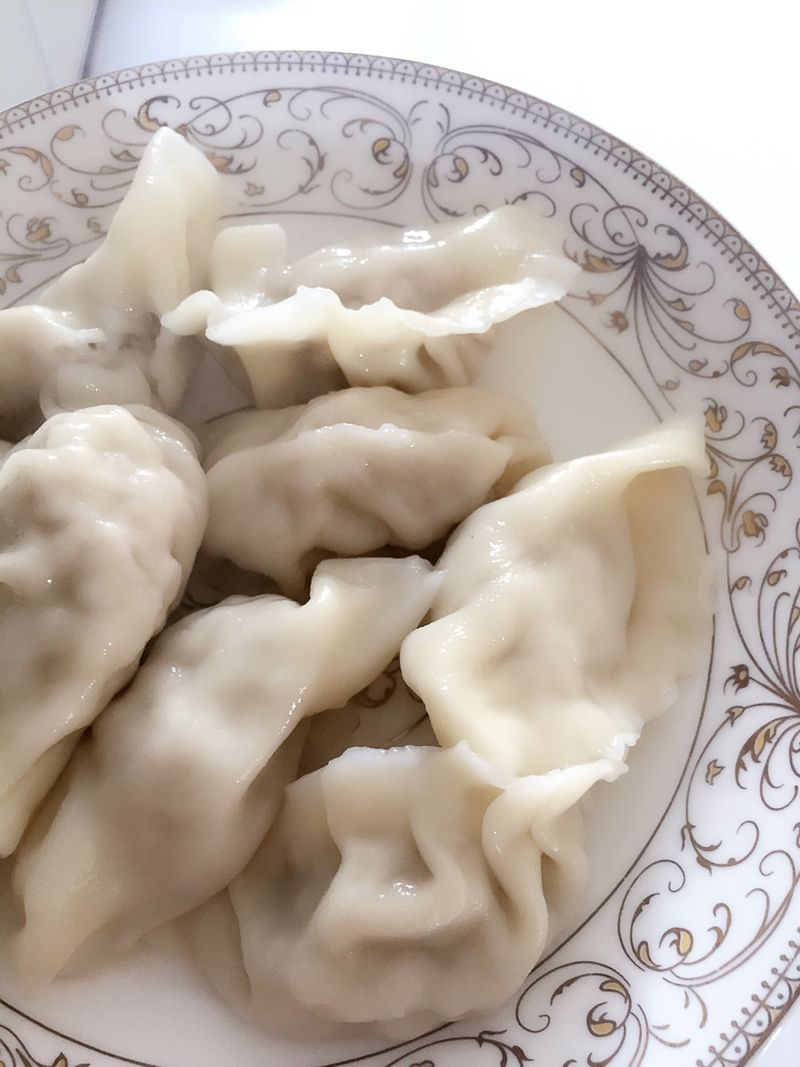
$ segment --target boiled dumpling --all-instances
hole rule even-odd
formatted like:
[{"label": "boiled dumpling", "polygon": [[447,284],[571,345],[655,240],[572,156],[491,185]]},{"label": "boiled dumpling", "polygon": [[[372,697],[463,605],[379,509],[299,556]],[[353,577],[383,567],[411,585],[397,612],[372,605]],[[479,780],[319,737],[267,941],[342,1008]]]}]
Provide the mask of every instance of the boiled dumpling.
[{"label": "boiled dumpling", "polygon": [[42,421],[40,397],[43,382],[63,363],[85,359],[97,350],[106,338],[101,329],[81,329],[74,314],[34,305],[0,310],[0,434],[16,441],[34,430]]},{"label": "boiled dumpling", "polygon": [[329,561],[320,566],[312,582],[310,601],[302,606],[280,597],[233,598],[170,627],[157,640],[131,686],[109,706],[74,755],[57,792],[41,810],[21,848],[13,875],[15,891],[24,908],[25,923],[15,946],[22,976],[35,983],[52,978],[82,948],[81,962],[128,947],[150,930],[198,905],[224,887],[247,863],[270,825],[284,786],[295,771],[301,739],[291,735],[302,719],[344,703],[384,669],[397,653],[402,639],[426,614],[438,584],[438,575],[420,558]]},{"label": "boiled dumpling", "polygon": [[239,1011],[271,1030],[290,1030],[307,1036],[339,1024],[362,1024],[405,1036],[446,1020],[499,1006],[520,985],[551,937],[581,902],[586,870],[581,819],[576,803],[607,769],[606,760],[511,782],[462,744],[447,750],[412,746],[384,751],[353,748],[327,766],[289,785],[279,817],[250,865],[222,894],[180,924],[196,964]]},{"label": "boiled dumpling", "polygon": [[191,365],[192,346],[161,328],[160,316],[200,286],[207,278],[209,253],[224,203],[219,175],[201,153],[165,126],[150,140],[129,191],[116,212],[104,242],[86,262],[72,268],[41,294],[41,302],[50,307],[69,310],[89,325],[102,327],[107,341],[88,364],[67,363],[48,385],[47,394],[50,406],[71,407],[93,398],[152,403],[170,412],[181,402]]},{"label": "boiled dumpling", "polygon": [[234,300],[209,292],[195,294],[162,321],[174,333],[194,334],[205,328],[209,340],[236,349],[259,407],[278,407],[297,403],[346,384],[360,386],[389,385],[411,392],[469,383],[486,351],[491,327],[524,311],[562,298],[578,269],[563,255],[537,215],[526,205],[507,206],[466,222],[460,220],[431,230],[408,230],[397,243],[369,247],[324,249],[281,270],[271,243],[265,267],[248,288],[239,282]]},{"label": "boiled dumpling", "polygon": [[475,389],[449,389],[411,396],[386,387],[347,390],[319,398],[302,408],[237,413],[210,423],[204,440],[210,499],[210,518],[203,547],[210,555],[228,558],[242,568],[272,577],[287,594],[301,597],[314,566],[327,555],[358,556],[389,546],[418,551],[447,535],[454,526],[483,502],[507,491],[522,476],[550,459],[528,407],[519,399]]},{"label": "boiled dumpling", "polygon": [[[271,222],[238,226],[229,226],[221,230],[213,241],[209,254],[209,276],[212,289],[194,294],[194,300],[203,308],[216,303],[211,297],[217,297],[223,306],[241,309],[263,303],[269,291],[273,298],[288,294],[288,288],[284,280],[287,256],[287,235],[282,226]],[[205,313],[198,312],[197,333],[205,327]]]},{"label": "boiled dumpling", "polygon": [[[336,245],[314,251],[286,267],[283,284],[285,291],[294,292],[301,286],[330,289],[338,295],[345,307],[356,308],[387,298],[398,307],[429,314],[446,307],[491,315],[507,300],[527,294],[534,278],[545,284],[573,277],[576,272],[559,248],[556,234],[530,205],[522,203],[500,207],[473,218],[460,218],[433,226],[406,230],[395,243]],[[280,291],[280,284],[273,276],[267,275],[267,291]]]},{"label": "boiled dumpling", "polygon": [[38,305],[0,312],[0,431],[16,436],[36,423],[31,421],[40,407],[47,413],[106,402],[149,404],[170,412],[180,404],[197,344],[163,330],[159,317],[207,281],[209,251],[223,207],[220,177],[202,154],[174,132],[164,127],[150,140],[129,191],[115,213],[105,240],[85,262],[72,267],[39,295]]},{"label": "boiled dumpling", "polygon": [[[191,293],[175,311],[162,316],[162,325],[176,335],[188,338],[204,334],[208,325],[232,312],[260,306],[265,298],[263,290],[267,278],[282,275],[285,269],[287,238],[284,229],[278,224],[267,223],[232,226],[220,230],[212,244],[208,258],[208,272],[210,288]],[[245,398],[252,391],[245,368],[233,349],[211,344],[210,351]],[[305,389],[304,400],[340,386],[342,382],[341,374],[327,362],[320,381]],[[286,372],[292,379],[297,373],[296,360],[286,353]]]},{"label": "boiled dumpling", "polygon": [[206,487],[193,442],[175,422],[150,410],[99,407],[52,417],[34,435],[8,453],[0,466],[0,753],[0,856],[11,853],[35,808],[55,780],[83,730],[130,677],[149,638],[163,626],[169,609],[179,599],[199,545],[207,514]]},{"label": "boiled dumpling", "polygon": [[309,723],[298,769],[298,776],[317,770],[352,747],[387,748],[410,745],[433,746],[437,744],[424,705],[405,683],[400,672],[399,660],[395,660],[383,673],[341,708],[328,710],[314,717]]},{"label": "boiled dumpling", "polygon": [[542,469],[523,479],[510,496],[479,509],[458,528],[439,563],[445,575],[432,610],[433,621],[408,637],[400,659],[405,679],[425,703],[437,737],[443,746],[466,740],[475,751],[510,774],[542,773],[608,755],[620,762],[645,723],[675,701],[677,680],[695,670],[710,633],[710,572],[689,473],[705,472],[704,443],[700,431],[678,422],[609,452]]}]

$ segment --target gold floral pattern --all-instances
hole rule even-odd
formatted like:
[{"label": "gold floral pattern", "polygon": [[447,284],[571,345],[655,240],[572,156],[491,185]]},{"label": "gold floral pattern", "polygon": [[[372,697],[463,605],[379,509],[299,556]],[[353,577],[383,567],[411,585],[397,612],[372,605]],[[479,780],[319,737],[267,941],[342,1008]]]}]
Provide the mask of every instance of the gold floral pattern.
[{"label": "gold floral pattern", "polygon": [[87,1061],[68,1060],[67,1056],[63,1053],[59,1052],[53,1060],[42,1060],[35,1058],[14,1031],[6,1026],[0,1024],[0,1064],[4,1067],[92,1067]]},{"label": "gold floral pattern", "polygon": [[[410,62],[343,54],[268,52],[159,62],[59,90],[0,115],[0,305],[11,306],[86,253],[103,234],[154,129],[168,123],[203,151],[231,188],[235,217],[293,213],[344,216],[396,225],[476,214],[504,202],[526,201],[563,224],[566,251],[584,270],[564,309],[614,356],[656,412],[691,411],[704,419],[710,468],[701,507],[711,549],[723,569],[713,658],[691,758],[667,813],[628,873],[586,923],[541,963],[516,1001],[480,1030],[468,1021],[349,1062],[372,1067],[440,1067],[452,1063],[506,1067],[554,1060],[606,1067],[731,1066],[749,1060],[799,994],[800,770],[800,513],[794,487],[800,432],[800,306],[749,245],[700,198],[626,144],[541,100],[461,74]],[[125,1062],[65,1038],[55,1059],[30,1054],[46,1033],[8,1008],[0,1007],[0,1060],[4,1067],[94,1067]],[[384,700],[384,689],[363,699]]]}]

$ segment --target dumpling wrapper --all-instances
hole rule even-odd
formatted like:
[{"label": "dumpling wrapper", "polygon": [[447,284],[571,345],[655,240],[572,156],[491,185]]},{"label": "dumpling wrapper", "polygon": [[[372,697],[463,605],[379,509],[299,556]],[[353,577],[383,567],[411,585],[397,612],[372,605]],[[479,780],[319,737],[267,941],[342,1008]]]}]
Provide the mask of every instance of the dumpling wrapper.
[{"label": "dumpling wrapper", "polygon": [[96,408],[52,417],[34,435],[8,453],[0,466],[0,751],[3,755],[0,777],[0,856],[12,853],[33,812],[59,774],[85,728],[132,675],[147,641],[163,626],[170,608],[179,600],[201,540],[207,516],[207,491],[193,442],[177,423],[148,409]]},{"label": "dumpling wrapper", "polygon": [[306,406],[275,411],[249,411],[226,416],[208,425],[203,438],[210,499],[210,518],[204,542],[205,551],[274,579],[283,593],[297,597],[304,595],[309,576],[321,558],[366,555],[388,546],[419,552],[442,538],[479,505],[508,491],[521,477],[549,460],[549,451],[526,404],[517,398],[475,389],[459,388],[408,395],[386,387],[370,389],[351,389],[318,398]]},{"label": "dumpling wrapper", "polygon": [[301,286],[329,289],[336,293],[346,307],[353,309],[386,298],[398,307],[429,314],[446,307],[482,314],[491,314],[496,300],[505,294],[513,300],[512,288],[538,278],[545,282],[576,275],[577,271],[560,247],[558,229],[544,219],[533,206],[522,202],[500,207],[477,216],[459,218],[425,227],[407,229],[397,241],[375,244],[336,245],[314,251],[289,265],[280,279],[273,272],[266,274],[266,290],[275,297],[297,291]]},{"label": "dumpling wrapper", "polygon": [[236,1010],[270,1031],[326,1036],[357,1023],[399,1038],[459,1017],[499,1006],[519,987],[549,941],[582,903],[586,872],[582,820],[576,803],[609,768],[606,761],[512,781],[461,745],[445,750],[411,746],[383,751],[353,748],[317,772],[301,777],[287,788],[282,809],[254,860],[226,891],[182,921],[180,931],[195,963]]},{"label": "dumpling wrapper", "polygon": [[22,980],[35,985],[52,979],[77,953],[79,966],[125,949],[157,927],[195,907],[223,888],[246,865],[269,827],[286,783],[295,772],[301,741],[291,735],[302,719],[345,703],[381,672],[397,654],[401,641],[428,611],[440,578],[426,562],[414,557],[402,560],[382,559],[330,561],[319,566],[312,583],[310,600],[304,606],[280,597],[233,598],[170,627],[157,639],[131,686],[111,703],[73,757],[58,790],[40,812],[19,851],[13,874],[14,890],[24,909],[25,924],[13,946]]},{"label": "dumpling wrapper", "polygon": [[83,329],[78,324],[78,318],[73,314],[37,305],[10,308],[0,311],[0,433],[11,440],[18,441],[37,427],[43,418],[40,400],[42,385],[62,363],[91,359],[106,337],[100,328]]},{"label": "dumpling wrapper", "polygon": [[405,233],[397,244],[321,250],[281,270],[274,240],[269,242],[265,266],[248,289],[237,275],[236,297],[226,299],[211,291],[196,293],[162,320],[173,333],[189,335],[206,330],[206,336],[219,345],[235,348],[259,407],[279,407],[299,403],[341,386],[392,386],[411,393],[469,383],[490,346],[490,328],[524,311],[563,298],[579,269],[560,250],[540,217],[526,205],[511,205],[473,219]]},{"label": "dumpling wrapper", "polygon": [[689,472],[705,474],[704,440],[698,428],[676,422],[608,452],[541,469],[523,479],[510,496],[479,508],[454,534],[439,564],[445,575],[432,609],[432,622],[407,637],[400,654],[404,679],[425,703],[436,735],[443,746],[466,740],[473,750],[510,775],[538,774],[608,756],[622,772],[626,747],[635,743],[644,723],[666,710],[676,700],[678,680],[695,670],[708,647],[711,619],[711,572]]},{"label": "dumpling wrapper", "polygon": [[198,343],[175,337],[161,327],[160,316],[208,281],[208,256],[224,206],[220,177],[202,153],[169,128],[161,128],[149,142],[130,188],[116,211],[104,241],[86,261],[69,269],[39,295],[37,305],[0,311],[0,432],[17,437],[36,426],[44,414],[102,403],[147,404],[166,411],[175,411],[182,398]]}]

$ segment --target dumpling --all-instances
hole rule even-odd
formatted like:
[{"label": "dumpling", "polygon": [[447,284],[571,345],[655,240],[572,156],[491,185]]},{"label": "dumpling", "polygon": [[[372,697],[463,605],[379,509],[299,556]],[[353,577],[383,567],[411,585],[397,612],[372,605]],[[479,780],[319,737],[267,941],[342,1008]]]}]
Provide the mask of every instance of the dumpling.
[{"label": "dumpling", "polygon": [[197,293],[162,320],[175,333],[193,334],[206,328],[206,336],[217,344],[234,348],[249,380],[257,407],[278,407],[298,403],[345,384],[357,386],[389,385],[411,392],[469,383],[488,348],[490,328],[522,312],[562,298],[578,270],[561,252],[535,212],[522,204],[507,206],[466,222],[460,220],[431,230],[408,230],[397,243],[373,247],[324,249],[281,270],[271,254],[269,264],[235,300],[223,300],[213,292]]},{"label": "dumpling", "polygon": [[646,722],[675,702],[677,679],[692,672],[707,647],[711,621],[710,568],[688,471],[706,472],[702,433],[677,422],[611,451],[544,468],[524,478],[510,496],[479,509],[456,531],[439,563],[445,575],[431,613],[434,621],[407,637],[400,656],[405,680],[424,702],[441,745],[466,740],[475,751],[509,774],[525,775],[590,761],[603,754],[621,761]]},{"label": "dumpling", "polygon": [[[447,306],[491,313],[499,298],[526,295],[534,278],[546,283],[575,276],[575,268],[560,250],[556,233],[530,205],[520,203],[501,207],[472,218],[461,218],[429,227],[405,230],[398,241],[373,245],[337,245],[315,251],[288,266],[284,273],[284,292],[295,292],[301,286],[330,289],[338,295],[345,307],[354,308],[386,298],[399,307],[429,314]],[[267,275],[267,290],[276,291],[281,283]]]},{"label": "dumpling", "polygon": [[[212,243],[208,258],[208,273],[210,288],[193,292],[175,309],[162,316],[162,325],[175,335],[187,338],[204,334],[211,321],[223,318],[230,313],[260,306],[264,300],[268,278],[280,278],[285,270],[286,262],[287,237],[283,227],[277,224],[266,223],[227,227],[221,230]],[[209,350],[245,399],[252,391],[244,367],[233,349],[211,344]],[[322,377],[333,384],[327,387],[323,384],[315,391],[309,388],[303,400],[340,386],[342,376],[329,361]],[[295,360],[288,359],[286,372],[293,377],[296,373]]]},{"label": "dumpling", "polygon": [[440,579],[420,558],[328,561],[320,566],[312,582],[310,601],[302,606],[280,597],[233,598],[170,627],[158,638],[130,687],[110,704],[72,758],[57,794],[43,807],[21,847],[13,874],[14,889],[24,908],[25,922],[15,946],[22,976],[33,983],[51,979],[83,948],[79,962],[127,948],[150,930],[196,906],[223,888],[247,863],[270,825],[286,782],[295,772],[301,739],[291,737],[298,722],[318,712],[344,704],[389,664],[403,639],[427,612]]},{"label": "dumpling", "polygon": [[177,338],[161,327],[160,316],[207,281],[208,255],[223,206],[220,177],[202,154],[174,132],[164,127],[150,140],[129,191],[117,209],[104,242],[86,261],[71,268],[40,294],[37,306],[0,311],[0,432],[23,419],[31,429],[31,411],[39,406],[46,413],[107,402],[149,404],[170,412],[181,402],[197,343]]},{"label": "dumpling", "polygon": [[12,308],[0,311],[0,434],[16,442],[35,429],[42,421],[40,398],[42,384],[62,363],[86,359],[96,352],[106,337],[101,329],[81,329],[76,324],[76,315],[35,305]]},{"label": "dumpling", "polygon": [[203,155],[166,126],[151,138],[130,189],[115,214],[103,244],[87,261],[66,272],[40,296],[42,304],[75,313],[88,325],[102,327],[107,342],[88,364],[68,363],[49,385],[50,404],[72,407],[93,396],[123,402],[147,402],[171,412],[181,401],[191,365],[192,346],[162,328],[159,317],[207,281],[209,253],[224,206],[220,176]]},{"label": "dumpling", "polygon": [[[217,306],[215,296],[223,306],[241,309],[263,303],[268,292],[272,294],[272,299],[288,294],[285,279],[287,255],[287,234],[281,225],[272,223],[261,223],[238,226],[229,226],[221,230],[214,239],[209,254],[209,276],[212,290],[201,291],[186,300],[190,309],[194,300],[199,308],[205,309],[211,305]],[[196,333],[205,328],[205,311],[198,310]]]},{"label": "dumpling", "polygon": [[309,722],[298,769],[298,776],[317,770],[352,747],[385,748],[410,745],[425,746],[436,746],[437,742],[422,702],[406,685],[400,672],[399,660],[395,660],[383,673],[341,708],[328,710],[316,716]]},{"label": "dumpling", "polygon": [[206,487],[193,442],[173,420],[148,410],[101,407],[52,417],[33,436],[10,451],[0,465],[0,749],[3,769],[0,778],[0,856],[14,849],[32,813],[62,769],[80,735],[133,672],[146,643],[163,625],[170,609],[180,597],[201,539],[207,515]]},{"label": "dumpling", "polygon": [[23,795],[35,804],[40,786],[56,776],[44,770],[52,759],[56,774],[80,731],[130,675],[143,648],[180,595],[201,538],[207,513],[206,488],[193,443],[178,425],[153,411],[100,408],[53,417],[25,442],[8,451],[0,468],[0,744],[7,765],[0,791],[0,854],[8,853],[29,813]]},{"label": "dumpling", "polygon": [[341,1024],[364,1024],[400,1036],[503,1003],[522,982],[552,936],[581,902],[586,871],[581,818],[576,803],[608,769],[604,761],[511,782],[462,744],[446,750],[410,746],[383,751],[353,748],[320,770],[288,785],[282,810],[250,865],[225,892],[182,921],[181,931],[194,961],[235,1008],[264,1027],[310,1034]]},{"label": "dumpling", "polygon": [[417,551],[446,536],[458,522],[487,500],[508,491],[520,477],[548,461],[549,454],[527,406],[520,399],[475,389],[449,389],[411,396],[386,387],[351,389],[316,399],[304,407],[270,411],[248,411],[227,416],[209,425],[204,441],[210,500],[210,518],[203,547],[208,554],[230,559],[240,567],[269,576],[289,595],[302,596],[314,566],[327,555],[358,556],[389,546]]}]

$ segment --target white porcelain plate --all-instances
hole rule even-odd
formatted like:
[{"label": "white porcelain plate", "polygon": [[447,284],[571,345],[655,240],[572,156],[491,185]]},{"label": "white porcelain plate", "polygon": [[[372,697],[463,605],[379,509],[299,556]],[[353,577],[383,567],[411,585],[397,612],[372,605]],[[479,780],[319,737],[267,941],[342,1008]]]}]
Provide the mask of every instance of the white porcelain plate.
[{"label": "white porcelain plate", "polygon": [[526,1063],[599,1067],[707,1067],[744,1063],[754,1055],[800,989],[800,798],[800,551],[795,473],[800,463],[800,307],[741,237],[690,191],[637,152],[587,123],[529,96],[451,71],[383,58],[314,53],[218,55],[154,64],[62,89],[0,115],[0,304],[23,302],[45,281],[85,256],[101,237],[153,130],[168,123],[205,152],[236,193],[239,219],[279,218],[298,252],[338,237],[383,237],[393,228],[475,213],[524,197],[563,228],[566,250],[585,267],[575,291],[561,305],[513,324],[487,379],[530,396],[559,457],[599,447],[677,410],[704,412],[712,474],[700,499],[710,550],[719,564],[718,612],[707,672],[683,688],[677,708],[648,730],[623,781],[598,788],[589,817],[592,880],[583,922],[536,968],[514,1002],[491,1018],[464,1021],[393,1048],[371,1037],[356,1046],[288,1044],[252,1029],[231,1015],[180,961],[148,953],[88,980],[61,982],[45,995],[26,998],[0,966],[0,1063],[7,1067],[145,1064],[160,1067],[321,1067],[338,1063],[376,1067],[519,1067]]}]

